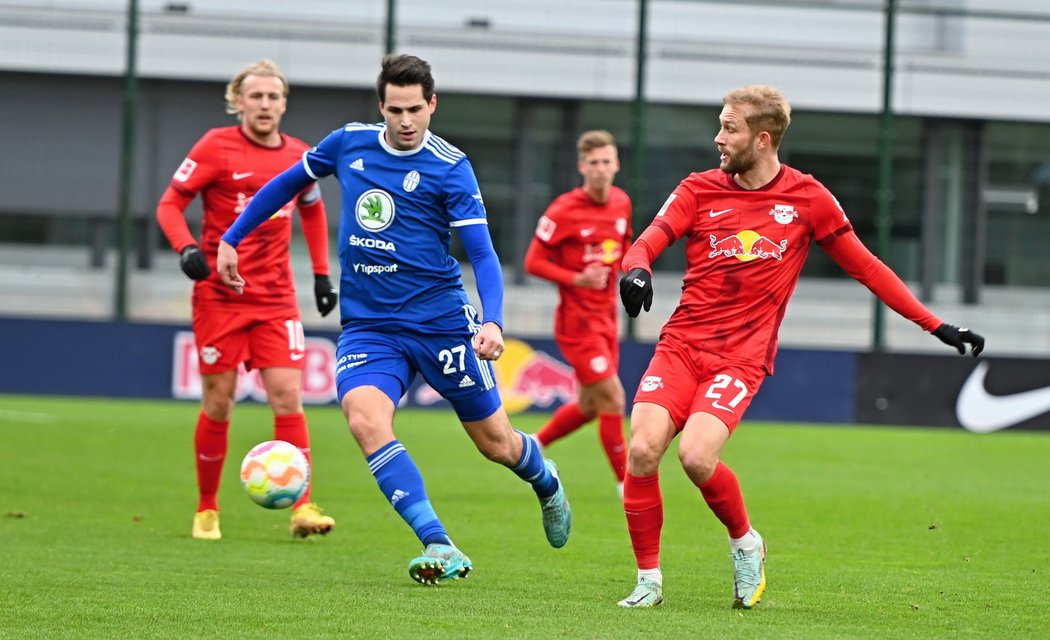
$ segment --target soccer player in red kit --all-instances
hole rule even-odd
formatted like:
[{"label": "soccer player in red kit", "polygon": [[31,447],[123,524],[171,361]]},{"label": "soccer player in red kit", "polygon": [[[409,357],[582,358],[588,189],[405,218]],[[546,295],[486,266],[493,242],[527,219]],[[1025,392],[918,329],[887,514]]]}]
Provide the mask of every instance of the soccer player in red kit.
[{"label": "soccer player in red kit", "polygon": [[626,193],[612,184],[620,166],[614,137],[607,131],[596,130],[583,133],[577,141],[578,167],[584,184],[556,198],[541,217],[525,259],[525,269],[530,274],[558,284],[559,302],[555,318],[555,338],[562,354],[575,370],[579,389],[578,401],[562,405],[535,437],[543,448],[597,417],[599,438],[616,477],[621,498],[626,464],[625,440],[623,433],[625,394],[619,378],[618,311],[615,286],[622,257],[631,240],[631,202]]},{"label": "soccer player in red kit", "polygon": [[779,328],[812,241],[891,308],[963,354],[968,343],[975,357],[984,349],[984,338],[970,330],[945,324],[918,301],[899,278],[861,243],[837,201],[818,180],[778,161],[778,148],[790,121],[790,108],[781,91],[764,85],[735,89],[725,96],[715,143],[721,154],[719,169],[692,174],[682,181],[625,256],[619,293],[630,316],[650,307],[653,294],[650,264],[672,242],[686,236],[687,266],[680,303],[664,327],[654,355],[638,387],[632,414],[624,506],[638,571],[637,588],[619,604],[624,607],[651,607],[664,602],[659,557],[663,510],[657,466],[673,438],[680,434],[679,459],[686,473],[728,532],[734,569],[734,607],[750,608],[758,603],[766,587],[764,564],[767,546],[750,522],[737,477],[718,457],[767,374],[772,376]]},{"label": "soccer player in red kit", "polygon": [[[295,444],[310,459],[309,435],[301,398],[305,338],[294,289],[289,255],[292,211],[299,210],[315,276],[315,296],[319,312],[325,317],[334,307],[338,298],[329,278],[327,220],[319,188],[314,183],[260,227],[259,231],[241,245],[241,274],[254,285],[241,296],[226,288],[214,271],[219,239],[260,187],[302,156],[310,146],[278,130],[287,104],[288,82],[274,63],[264,60],[244,68],[229,83],[226,91],[227,111],[238,116],[240,125],[211,129],[196,143],[174,175],[157,208],[157,218],[170,243],[180,255],[181,268],[193,281],[193,325],[202,381],[202,406],[196,426],[195,445],[199,498],[191,535],[199,539],[220,539],[217,496],[222,467],[227,453],[229,424],[234,402],[238,365],[259,369],[274,416],[274,438]],[[290,534],[301,537],[329,532],[336,522],[310,501],[310,490],[293,506]],[[198,193],[202,194],[204,211],[200,244],[195,241],[184,216],[185,209]]]}]

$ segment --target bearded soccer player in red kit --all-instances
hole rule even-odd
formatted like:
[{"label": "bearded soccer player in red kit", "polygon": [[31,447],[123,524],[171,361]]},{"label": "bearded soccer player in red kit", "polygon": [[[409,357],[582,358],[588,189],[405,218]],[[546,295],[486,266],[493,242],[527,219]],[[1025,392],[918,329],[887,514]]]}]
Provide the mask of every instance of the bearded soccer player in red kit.
[{"label": "bearded soccer player in red kit", "polygon": [[599,438],[616,477],[621,497],[626,463],[625,439],[623,433],[625,394],[618,376],[619,355],[618,330],[619,310],[617,305],[615,283],[619,274],[619,263],[631,240],[631,203],[626,193],[612,184],[620,166],[614,137],[607,131],[596,130],[583,133],[577,141],[578,167],[584,184],[556,198],[541,217],[525,259],[525,269],[529,274],[557,283],[560,301],[555,318],[555,338],[562,354],[574,369],[579,387],[578,401],[562,405],[535,437],[543,448],[597,417]]},{"label": "bearded soccer player in red kit", "polygon": [[658,475],[659,463],[674,437],[680,435],[679,458],[684,470],[728,532],[734,571],[734,607],[750,608],[758,603],[767,585],[764,567],[766,544],[750,522],[737,476],[718,457],[765,377],[773,374],[778,331],[812,241],[892,309],[964,354],[968,343],[975,357],[984,349],[984,338],[972,331],[943,323],[911,294],[902,281],[861,243],[837,201],[818,180],[778,161],[778,148],[790,121],[790,108],[781,91],[764,85],[735,89],[725,96],[715,143],[721,155],[719,169],[692,174],[682,181],[625,256],[619,293],[630,316],[650,307],[653,295],[651,264],[672,242],[686,236],[687,266],[680,303],[664,327],[654,355],[638,387],[632,414],[624,506],[638,570],[636,589],[618,604],[625,607],[650,607],[663,603],[660,538],[664,515]]},{"label": "bearded soccer player in red kit", "polygon": [[[310,459],[309,434],[301,397],[305,340],[294,288],[289,256],[293,211],[298,208],[313,267],[317,308],[323,317],[336,306],[337,294],[329,279],[327,218],[316,182],[261,226],[259,231],[241,245],[241,273],[253,286],[240,296],[223,285],[214,269],[219,239],[259,188],[302,156],[309,145],[278,130],[287,105],[288,82],[274,63],[264,59],[241,70],[226,87],[227,113],[237,114],[240,125],[211,129],[196,143],[174,175],[157,208],[157,218],[170,243],[179,254],[182,269],[193,281],[193,326],[202,380],[202,406],[196,426],[195,445],[199,498],[192,531],[193,538],[220,540],[217,495],[222,468],[227,454],[228,432],[236,387],[238,364],[260,370],[269,402],[274,413],[274,438],[292,443]],[[294,537],[328,533],[336,523],[310,501],[310,490],[293,506],[290,531]],[[199,245],[189,229],[183,212],[198,193],[202,194],[204,214]]]}]

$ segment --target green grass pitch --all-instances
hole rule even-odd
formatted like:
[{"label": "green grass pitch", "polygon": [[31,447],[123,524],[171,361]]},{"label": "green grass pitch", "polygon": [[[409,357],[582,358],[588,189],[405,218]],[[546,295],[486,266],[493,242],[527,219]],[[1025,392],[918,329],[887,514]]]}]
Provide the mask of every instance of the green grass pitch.
[{"label": "green grass pitch", "polygon": [[[614,604],[633,589],[635,571],[623,515],[592,425],[548,450],[561,469],[574,510],[574,531],[566,549],[552,550],[545,542],[535,495],[510,472],[481,458],[450,412],[399,411],[396,430],[423,472],[431,499],[454,539],[476,564],[470,579],[429,587],[414,584],[407,575],[407,561],[421,549],[412,534],[383,500],[336,407],[308,408],[314,461],[314,498],[339,522],[325,539],[293,540],[287,534],[289,512],[261,510],[242,494],[237,477],[240,459],[253,444],[273,437],[269,409],[247,404],[236,408],[221,495],[223,541],[194,541],[189,535],[196,498],[191,436],[198,409],[193,403],[0,396],[0,437],[5,462],[0,500],[0,638],[655,638],[1044,638],[1050,636],[1050,550],[1050,434],[1010,433],[980,436],[947,429],[859,428],[744,422],[723,454],[741,479],[753,522],[769,542],[768,591],[754,611],[731,610],[731,568],[724,531],[682,472],[672,446],[661,472],[666,514],[662,551],[666,604],[654,610],[622,610]],[[536,431],[545,415],[515,416],[521,430]]]}]

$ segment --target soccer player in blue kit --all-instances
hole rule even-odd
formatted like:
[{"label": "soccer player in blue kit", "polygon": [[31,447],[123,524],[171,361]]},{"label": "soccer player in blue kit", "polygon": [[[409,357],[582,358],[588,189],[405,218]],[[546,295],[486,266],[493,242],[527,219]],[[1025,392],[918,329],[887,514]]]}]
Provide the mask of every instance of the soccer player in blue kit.
[{"label": "soccer player in blue kit", "polygon": [[[410,577],[423,584],[466,577],[473,567],[469,558],[453,544],[426,494],[422,474],[392,430],[395,408],[417,372],[451,404],[471,439],[485,457],[506,466],[532,486],[540,501],[546,538],[555,549],[566,545],[571,527],[571,510],[554,464],[544,458],[531,438],[512,428],[496,387],[492,363],[502,355],[502,271],[489,235],[484,204],[471,164],[463,153],[427,129],[437,104],[430,64],[412,55],[387,55],[376,83],[382,124],[351,123],[336,130],[260,190],[221,240],[216,267],[224,282],[236,292],[251,286],[238,275],[236,247],[249,233],[315,180],[335,174],[344,194],[339,234],[341,335],[338,342],[336,372],[338,397],[350,428],[382,492],[424,545],[423,554],[409,562]],[[458,262],[450,256],[451,230],[455,229],[474,269],[483,316],[468,302]]]}]

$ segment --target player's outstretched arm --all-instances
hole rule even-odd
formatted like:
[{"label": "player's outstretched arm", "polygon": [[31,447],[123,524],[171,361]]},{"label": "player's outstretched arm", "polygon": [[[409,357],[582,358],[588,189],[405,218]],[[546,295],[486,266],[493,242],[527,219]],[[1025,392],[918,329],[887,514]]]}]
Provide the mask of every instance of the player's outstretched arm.
[{"label": "player's outstretched arm", "polygon": [[960,354],[965,354],[967,344],[971,346],[971,354],[976,357],[983,351],[985,341],[983,337],[966,328],[959,328],[943,322],[920,302],[894,272],[866,248],[854,232],[851,230],[821,244],[825,252],[853,277],[866,286],[893,310],[930,332],[944,343],[956,348]]},{"label": "player's outstretched arm", "polygon": [[235,247],[252,231],[284,206],[295,198],[298,193],[315,181],[306,171],[301,162],[298,162],[273,178],[252,197],[248,205],[222,236],[222,240]]}]

